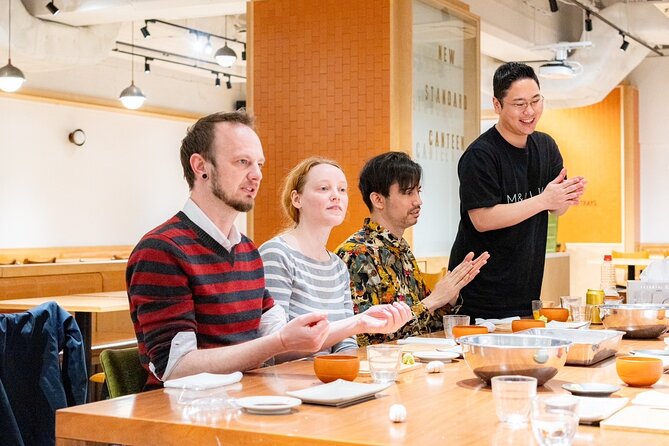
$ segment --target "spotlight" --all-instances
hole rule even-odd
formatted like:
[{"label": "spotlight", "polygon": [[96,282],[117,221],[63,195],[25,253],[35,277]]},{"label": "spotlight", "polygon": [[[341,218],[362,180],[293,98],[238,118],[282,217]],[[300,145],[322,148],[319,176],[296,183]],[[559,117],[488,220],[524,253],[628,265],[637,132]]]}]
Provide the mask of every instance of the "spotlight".
[{"label": "spotlight", "polygon": [[243,61],[246,61],[247,57],[246,50],[246,46],[243,47],[245,48],[243,48],[241,56]]},{"label": "spotlight", "polygon": [[220,87],[221,85],[220,76],[219,78],[219,73],[216,73],[215,86],[216,87]]},{"label": "spotlight", "polygon": [[592,24],[592,20],[590,17],[590,11],[587,11],[586,13],[585,26],[585,31],[588,32],[592,31],[593,27]]},{"label": "spotlight", "polygon": [[232,87],[231,78],[229,75],[227,76],[226,85],[227,89],[231,89]]},{"label": "spotlight", "polygon": [[213,52],[213,48],[211,44],[211,35],[210,37],[208,34],[206,43],[204,47],[204,53],[208,55],[209,55]]},{"label": "spotlight", "polygon": [[145,58],[144,71],[147,75],[148,74],[151,72],[150,61],[154,60],[150,58]]},{"label": "spotlight", "polygon": [[59,13],[59,8],[56,6],[55,5],[53,1],[51,1],[47,3],[46,7],[51,14],[55,16],[56,15]]},{"label": "spotlight", "polygon": [[622,51],[626,51],[629,45],[629,43],[625,38],[625,34],[621,31],[619,31],[619,35],[621,35],[622,39],[622,43],[620,47],[620,48]]},{"label": "spotlight", "polygon": [[145,20],[145,26],[140,29],[142,36],[143,34],[144,39],[146,39],[150,38],[151,35],[149,30],[148,29],[148,24]]},{"label": "spotlight", "polygon": [[557,12],[559,8],[558,7],[557,0],[549,0],[549,5],[551,13],[552,12]]}]

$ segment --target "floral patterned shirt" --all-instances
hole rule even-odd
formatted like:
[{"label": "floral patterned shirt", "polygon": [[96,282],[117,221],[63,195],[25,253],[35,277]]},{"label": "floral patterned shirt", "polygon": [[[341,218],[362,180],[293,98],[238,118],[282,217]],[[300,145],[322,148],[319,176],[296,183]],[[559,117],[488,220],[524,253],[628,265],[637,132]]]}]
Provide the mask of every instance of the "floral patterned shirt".
[{"label": "floral patterned shirt", "polygon": [[[337,248],[336,253],[349,268],[353,306],[355,314],[365,311],[373,305],[391,303],[395,301],[403,301],[411,307],[424,299],[430,292],[408,244],[405,239],[399,239],[389,231],[367,218],[362,229],[355,233]],[[425,311],[416,316],[395,333],[387,334],[359,334],[357,339],[360,346],[390,341],[437,331],[444,329],[442,316],[450,311],[450,305],[433,313]]]}]

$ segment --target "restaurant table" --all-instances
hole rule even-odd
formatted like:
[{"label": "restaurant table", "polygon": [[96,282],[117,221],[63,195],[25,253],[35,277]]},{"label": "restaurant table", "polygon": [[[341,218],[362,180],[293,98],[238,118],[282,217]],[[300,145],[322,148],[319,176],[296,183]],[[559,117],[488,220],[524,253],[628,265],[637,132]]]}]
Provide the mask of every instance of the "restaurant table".
[{"label": "restaurant table", "polygon": [[[92,317],[92,313],[101,313],[130,310],[126,291],[104,291],[106,292],[88,293],[58,296],[41,297],[0,300],[0,311],[8,310],[21,311],[27,310],[47,302],[54,301],[65,310],[75,314],[75,318],[82,334],[84,345],[86,372],[92,375]],[[89,387],[89,401],[92,394]]]},{"label": "restaurant table", "polygon": [[[164,389],[58,410],[56,414],[57,445],[62,446],[92,442],[115,443],[127,445],[241,445],[256,444],[289,445],[399,444],[418,445],[535,445],[529,425],[514,429],[497,421],[491,389],[473,375],[463,359],[445,365],[445,371],[437,374],[427,374],[424,367],[400,374],[398,382],[380,393],[375,399],[344,408],[303,404],[284,415],[255,415],[240,411],[220,411],[199,412],[195,407],[180,403],[180,390]],[[230,387],[226,394],[233,398],[264,395],[282,395],[289,390],[297,390],[320,384],[313,371],[313,360],[306,359],[246,372],[241,382]],[[614,357],[589,367],[564,366],[556,376],[538,389],[538,395],[567,394],[561,384],[573,382],[602,382],[622,385],[615,396],[632,397],[648,388],[629,388],[617,378]],[[608,430],[580,425],[575,438],[574,445],[605,445],[610,446],[636,444],[650,445],[669,444],[669,435]],[[626,352],[634,348],[663,348],[662,340],[624,341],[619,352]],[[392,423],[388,417],[390,405],[402,403],[409,413],[405,423]],[[669,389],[669,375],[665,374],[653,389]],[[370,377],[358,376],[356,382],[372,382]],[[420,349],[433,349],[434,345],[421,345]],[[364,357],[364,348],[357,352]]]}]

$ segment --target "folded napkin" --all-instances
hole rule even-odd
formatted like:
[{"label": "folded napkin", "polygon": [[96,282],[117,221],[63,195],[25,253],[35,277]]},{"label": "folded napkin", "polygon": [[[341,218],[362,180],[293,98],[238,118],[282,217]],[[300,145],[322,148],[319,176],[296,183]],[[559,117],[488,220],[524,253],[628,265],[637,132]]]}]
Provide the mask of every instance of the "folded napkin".
[{"label": "folded napkin", "polygon": [[491,322],[479,319],[477,319],[477,321],[476,325],[485,326],[488,330],[489,333],[491,333],[495,331],[495,324]]},{"label": "folded napkin", "polygon": [[241,372],[235,372],[230,374],[219,374],[203,373],[166,381],[164,383],[164,387],[169,388],[173,388],[193,390],[204,390],[228,385],[236,383],[242,379],[243,375]]},{"label": "folded napkin", "polygon": [[669,393],[665,392],[661,392],[656,390],[650,390],[639,394],[633,399],[632,404],[638,405],[655,407],[656,408],[669,409]]}]

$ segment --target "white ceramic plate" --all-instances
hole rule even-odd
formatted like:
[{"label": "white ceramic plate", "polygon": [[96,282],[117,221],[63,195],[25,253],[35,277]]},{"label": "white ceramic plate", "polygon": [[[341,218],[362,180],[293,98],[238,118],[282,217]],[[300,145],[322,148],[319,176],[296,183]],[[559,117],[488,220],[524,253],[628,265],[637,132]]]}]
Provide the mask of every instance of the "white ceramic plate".
[{"label": "white ceramic plate", "polygon": [[459,358],[460,354],[452,351],[443,351],[435,350],[433,351],[424,351],[414,352],[413,355],[416,359],[423,361],[438,361],[449,362],[453,359]]},{"label": "white ceramic plate", "polygon": [[245,409],[248,413],[257,414],[286,414],[291,412],[292,408],[299,406],[302,403],[300,399],[282,396],[254,396],[250,397],[244,397],[235,400],[236,404]]},{"label": "white ceramic plate", "polygon": [[348,405],[360,401],[373,398],[375,394],[391,386],[393,383],[378,384],[374,383],[364,383],[352,382],[339,379],[326,384],[319,385],[304,389],[295,391],[287,391],[286,394],[299,399],[305,403],[320,404],[334,406]]},{"label": "white ceramic plate", "polygon": [[569,322],[551,321],[546,324],[547,328],[551,328],[574,329],[588,329],[590,325],[590,321],[580,322]]},{"label": "white ceramic plate", "polygon": [[436,349],[437,351],[442,352],[449,352],[457,354],[458,356],[462,356],[462,348],[461,344],[456,346],[452,347],[445,348],[447,347],[441,348],[441,347]]},{"label": "white ceramic plate", "polygon": [[578,413],[579,417],[579,422],[582,424],[589,424],[596,423],[611,416],[623,408],[627,403],[629,399],[627,398],[601,398],[579,397]]},{"label": "white ceramic plate", "polygon": [[636,356],[652,357],[661,359],[663,363],[663,367],[666,369],[669,368],[669,351],[652,349],[640,349],[636,350],[632,350],[630,353]]},{"label": "white ceramic plate", "polygon": [[600,383],[568,383],[561,386],[566,390],[577,396],[592,397],[607,397],[613,393],[619,391],[620,387],[615,385]]}]

